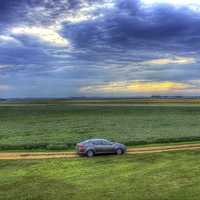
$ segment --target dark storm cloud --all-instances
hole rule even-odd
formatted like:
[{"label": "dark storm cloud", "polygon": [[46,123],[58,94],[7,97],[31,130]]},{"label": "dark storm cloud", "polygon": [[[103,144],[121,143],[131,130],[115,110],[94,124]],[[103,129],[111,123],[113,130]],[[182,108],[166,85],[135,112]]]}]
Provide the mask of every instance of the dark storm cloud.
[{"label": "dark storm cloud", "polygon": [[11,24],[20,24],[20,23],[32,25],[30,24],[40,24],[47,25],[51,23],[53,23],[54,20],[65,12],[73,12],[81,7],[81,0],[26,0],[1,0],[0,3],[0,28],[2,29]]},{"label": "dark storm cloud", "polygon": [[137,1],[127,0],[129,1],[120,1],[114,9],[107,13],[104,17],[94,21],[87,21],[83,23],[65,26],[66,30],[66,35],[71,38],[78,47],[98,48],[99,45],[103,45],[103,47],[117,46],[124,47],[127,49],[144,49],[148,48],[152,49],[156,48],[160,50],[174,50],[174,45],[177,49],[176,50],[181,51],[184,44],[186,49],[187,50],[198,49],[199,34],[200,24],[200,13],[194,13],[188,8],[176,8],[171,5],[159,5],[146,9]]}]

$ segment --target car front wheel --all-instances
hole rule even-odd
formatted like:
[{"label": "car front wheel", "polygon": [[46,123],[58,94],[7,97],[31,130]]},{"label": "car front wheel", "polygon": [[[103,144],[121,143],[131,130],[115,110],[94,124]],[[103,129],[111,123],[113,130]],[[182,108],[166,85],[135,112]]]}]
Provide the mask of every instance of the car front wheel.
[{"label": "car front wheel", "polygon": [[118,155],[122,155],[124,153],[122,149],[121,150],[120,148],[116,150],[116,154]]},{"label": "car front wheel", "polygon": [[89,157],[93,157],[94,156],[94,152],[92,150],[88,150],[86,154],[88,158]]}]

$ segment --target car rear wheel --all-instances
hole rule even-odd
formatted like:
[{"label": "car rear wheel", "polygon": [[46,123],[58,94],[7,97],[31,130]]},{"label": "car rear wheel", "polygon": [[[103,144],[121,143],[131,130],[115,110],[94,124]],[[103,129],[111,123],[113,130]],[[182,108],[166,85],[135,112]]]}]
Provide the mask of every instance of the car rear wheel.
[{"label": "car rear wheel", "polygon": [[94,152],[92,150],[88,150],[90,151],[87,151],[86,155],[88,156],[86,157],[93,157],[94,156]]},{"label": "car rear wheel", "polygon": [[122,149],[121,150],[120,148],[116,150],[116,154],[118,155],[122,155],[124,153]]}]

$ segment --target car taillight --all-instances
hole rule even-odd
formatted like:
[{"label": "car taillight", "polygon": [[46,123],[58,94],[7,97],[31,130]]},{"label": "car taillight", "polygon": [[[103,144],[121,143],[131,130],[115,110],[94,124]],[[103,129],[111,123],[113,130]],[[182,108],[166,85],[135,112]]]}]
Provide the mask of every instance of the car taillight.
[{"label": "car taillight", "polygon": [[79,145],[78,146],[80,150],[83,149],[84,149],[84,145],[81,144]]}]

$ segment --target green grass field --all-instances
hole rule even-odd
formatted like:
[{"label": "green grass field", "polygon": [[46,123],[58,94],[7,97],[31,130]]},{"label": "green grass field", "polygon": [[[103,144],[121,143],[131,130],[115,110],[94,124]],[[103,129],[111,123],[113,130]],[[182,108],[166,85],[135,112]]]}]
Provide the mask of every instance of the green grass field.
[{"label": "green grass field", "polygon": [[200,140],[200,104],[169,104],[165,102],[165,104],[140,104],[133,102],[126,104],[122,101],[122,105],[116,104],[111,101],[106,106],[104,101],[101,105],[95,103],[87,102],[90,105],[85,105],[85,101],[80,106],[80,102],[65,103],[54,101],[52,104],[46,102],[38,103],[0,103],[0,149],[34,149],[39,148],[46,149],[65,149],[66,145],[70,146],[82,140],[90,138],[105,138],[121,142],[129,145],[150,143],[183,141],[196,140]]},{"label": "green grass field", "polygon": [[84,199],[91,200],[97,199],[112,200],[118,199],[125,200],[133,199],[142,200],[199,200],[200,192],[200,172],[199,168],[200,164],[200,151],[187,151],[181,152],[137,155],[113,156],[96,157],[91,159],[84,158],[70,159],[31,160],[7,161],[0,161],[0,200],[34,200],[38,199],[43,200],[80,200]]}]

